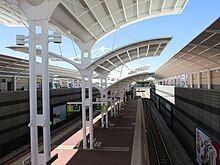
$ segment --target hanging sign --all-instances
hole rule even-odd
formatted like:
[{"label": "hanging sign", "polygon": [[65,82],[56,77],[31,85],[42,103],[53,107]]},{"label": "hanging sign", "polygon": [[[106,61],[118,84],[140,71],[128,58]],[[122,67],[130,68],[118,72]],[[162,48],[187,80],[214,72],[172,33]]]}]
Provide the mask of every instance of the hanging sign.
[{"label": "hanging sign", "polygon": [[101,108],[101,112],[107,112],[108,110],[108,106],[106,105],[102,105]]}]

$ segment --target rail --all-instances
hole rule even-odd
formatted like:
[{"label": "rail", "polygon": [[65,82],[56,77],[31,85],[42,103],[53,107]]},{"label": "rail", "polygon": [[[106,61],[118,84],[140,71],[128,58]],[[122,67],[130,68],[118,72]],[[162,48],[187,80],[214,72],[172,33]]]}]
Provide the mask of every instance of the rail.
[{"label": "rail", "polygon": [[149,151],[150,155],[150,159],[151,165],[171,165],[173,164],[162,136],[155,120],[154,116],[152,114],[151,109],[148,103],[148,99],[144,99],[144,106],[145,110],[144,112],[146,128],[147,129],[146,134],[148,142]]}]

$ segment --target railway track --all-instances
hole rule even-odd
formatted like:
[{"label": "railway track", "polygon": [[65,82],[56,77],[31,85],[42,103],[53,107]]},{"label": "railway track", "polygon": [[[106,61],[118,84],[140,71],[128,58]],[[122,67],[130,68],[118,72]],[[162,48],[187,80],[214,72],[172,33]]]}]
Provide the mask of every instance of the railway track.
[{"label": "railway track", "polygon": [[151,109],[148,103],[148,101],[147,99],[143,99],[144,107],[144,113],[146,129],[147,130],[146,133],[148,143],[148,147],[150,159],[150,164],[153,165],[171,165],[173,164],[165,144],[162,136],[161,135],[160,131],[157,126],[154,116],[152,114]]},{"label": "railway track", "polygon": [[[60,127],[52,131],[51,135],[52,143],[53,141],[52,145],[57,142],[56,138],[57,136],[61,136],[61,134],[75,125],[80,125],[79,122],[81,122],[81,116],[76,117],[74,120],[68,122]],[[11,158],[0,163],[1,164],[12,164],[17,160],[24,158],[22,157],[27,157],[26,155],[30,153],[30,147],[27,147],[29,148],[23,150]],[[42,136],[39,140],[39,150],[42,146]],[[62,136],[62,138],[65,138],[66,137],[68,133]],[[77,128],[73,128],[74,130]],[[73,132],[70,133],[73,134]]]}]

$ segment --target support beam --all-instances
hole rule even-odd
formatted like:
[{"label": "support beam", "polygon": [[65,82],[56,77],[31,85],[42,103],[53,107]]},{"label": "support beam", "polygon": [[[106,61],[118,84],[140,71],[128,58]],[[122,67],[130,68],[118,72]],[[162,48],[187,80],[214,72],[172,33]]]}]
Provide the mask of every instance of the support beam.
[{"label": "support beam", "polygon": [[43,20],[42,23],[41,37],[42,45],[41,43],[42,49],[42,65],[43,70],[42,75],[42,93],[43,111],[44,122],[43,129],[43,134],[44,152],[44,159],[46,162],[50,160],[51,156],[51,144],[50,125],[50,107],[49,88],[49,61],[48,42],[48,31],[49,25],[48,20]]},{"label": "support beam", "polygon": [[104,0],[104,2],[106,6],[106,7],[108,10],[110,16],[115,27],[117,26],[115,21],[111,13],[107,3],[106,0]]},{"label": "support beam", "polygon": [[152,10],[152,0],[150,0],[149,5],[149,14],[151,14]]},{"label": "support beam", "polygon": [[116,68],[117,68],[117,66],[109,60],[107,60],[108,62]]},{"label": "support beam", "polygon": [[125,9],[124,2],[123,1],[125,0],[121,0],[123,12],[124,13],[125,21],[128,22],[128,21]]},{"label": "support beam", "polygon": [[28,20],[29,28],[29,90],[30,110],[30,121],[29,128],[30,126],[31,144],[31,161],[33,165],[38,165],[38,157],[37,159],[38,153],[38,139],[37,120],[37,101],[36,76],[36,45],[35,41],[36,27],[33,20],[32,22],[31,19],[29,22]]},{"label": "support beam", "polygon": [[201,85],[200,78],[200,74],[201,73],[197,72],[197,87],[200,88],[201,88],[201,86],[200,83]]},{"label": "support beam", "polygon": [[97,37],[91,32],[92,31],[88,29],[87,26],[84,25],[80,19],[77,19],[77,15],[76,17],[75,13],[73,13],[69,6],[65,5],[67,4],[62,3],[63,6],[64,4],[64,6],[68,11],[69,12],[73,15],[82,26],[87,30],[89,34],[91,34],[92,37],[96,39],[94,40],[97,40]]},{"label": "support beam", "polygon": [[117,57],[120,61],[123,65],[124,64],[123,60],[117,55]]},{"label": "support beam", "polygon": [[150,45],[147,46],[146,56],[148,56]]},{"label": "support beam", "polygon": [[157,54],[159,49],[161,45],[161,43],[160,43],[157,48],[154,54],[154,56]]},{"label": "support beam", "polygon": [[193,88],[193,74],[191,73],[189,74],[190,82],[190,88]]},{"label": "support beam", "polygon": [[111,117],[113,117],[113,92],[111,90],[111,104],[110,102],[111,106]]},{"label": "support beam", "polygon": [[103,30],[105,33],[106,31],[106,30],[97,17],[94,12],[92,7],[90,6],[86,0],[84,0],[84,1],[88,8],[91,12],[97,21],[100,26]]},{"label": "support beam", "polygon": [[[105,91],[105,106],[109,105],[108,104],[107,99],[108,101],[108,91]],[[105,123],[107,129],[108,127],[108,112],[107,110],[105,117]],[[105,83],[104,86],[106,90],[107,87],[107,75],[105,78]]]},{"label": "support beam", "polygon": [[176,0],[173,10],[174,9],[175,11],[179,2],[179,0]]},{"label": "support beam", "polygon": [[81,76],[82,80],[81,78],[82,83],[81,85],[82,101],[82,123],[83,139],[83,148],[86,149],[87,147],[86,132],[86,108],[85,101],[86,97],[85,92],[85,88],[86,84],[84,75],[81,75],[82,77]]},{"label": "support beam", "polygon": [[[103,106],[103,93],[104,95],[103,91],[102,87],[103,89],[103,79],[102,78],[100,79],[101,83],[100,81],[101,87],[101,92],[100,90],[101,96],[101,103],[102,101],[101,105]],[[101,114],[101,127],[104,128],[104,115],[102,111]]]},{"label": "support beam", "polygon": [[92,75],[90,75],[90,77],[88,79],[89,97],[89,120],[90,126],[89,124],[90,134],[90,149],[91,149],[95,148],[93,146],[93,138],[94,140],[93,133],[93,101],[92,86]]},{"label": "support beam", "polygon": [[17,76],[14,76],[14,91],[18,90],[17,89]]},{"label": "support beam", "polygon": [[138,60],[140,57],[139,46],[138,48],[137,46],[137,52]]},{"label": "support beam", "polygon": [[208,89],[211,89],[211,73],[209,69],[207,71],[207,85]]},{"label": "support beam", "polygon": [[127,51],[127,55],[128,55],[130,61],[131,61],[131,57],[129,51]]},{"label": "support beam", "polygon": [[110,70],[100,65],[97,66],[99,67],[109,72],[110,72]]},{"label": "support beam", "polygon": [[166,1],[167,0],[163,0],[161,10],[161,12],[163,12]]},{"label": "support beam", "polygon": [[139,17],[139,0],[136,0],[136,5],[137,17]]}]

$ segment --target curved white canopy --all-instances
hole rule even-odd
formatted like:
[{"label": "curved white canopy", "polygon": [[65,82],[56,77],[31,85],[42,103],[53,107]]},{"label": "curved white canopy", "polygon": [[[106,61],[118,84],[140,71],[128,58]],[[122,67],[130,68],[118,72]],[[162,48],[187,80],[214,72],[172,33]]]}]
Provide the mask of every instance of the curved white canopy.
[{"label": "curved white canopy", "polygon": [[[133,43],[114,50],[102,56],[93,62],[88,66],[86,66],[87,69],[91,68],[95,68],[95,71],[100,74],[104,74],[108,73],[116,68],[129,62],[138,59],[148,57],[157,56],[161,54],[164,49],[171,39],[170,37],[165,37],[167,38],[160,38],[142,41]],[[79,64],[65,57],[52,52],[49,52],[49,56],[51,60],[60,61],[65,61],[77,67]],[[7,46],[7,48],[25,53],[28,53],[29,49],[28,47],[24,46],[18,46],[14,45],[16,46]],[[37,55],[41,55],[41,50],[37,48]]]},{"label": "curved white canopy", "polygon": [[129,62],[132,61],[142,58],[156,56],[160,55],[164,49],[171,39],[172,38],[168,37],[166,38],[160,38],[142,41],[133,43],[122,47],[112,51],[102,56],[91,64],[91,65],[87,67],[96,67],[95,72],[103,74],[108,73],[115,69],[116,68]]},{"label": "curved white canopy", "polygon": [[143,73],[136,74],[122,79],[116,82],[108,87],[107,86],[107,90],[114,90],[116,88],[126,87],[127,86],[133,82],[142,81],[154,75],[154,73],[142,72]]},{"label": "curved white canopy", "polygon": [[[50,22],[50,27],[61,32],[65,35],[74,37],[77,43],[91,43],[92,46],[97,40],[111,32],[116,29],[141,20],[159,16],[175,14],[181,13],[187,3],[188,0],[62,0],[55,9],[51,17]],[[13,1],[17,2],[17,0],[4,0],[0,2],[0,23],[12,25],[22,25],[24,21],[26,24],[26,19],[23,13],[19,7],[15,5],[10,5],[6,2]],[[25,0],[31,5],[36,5],[43,1],[29,0]]]},{"label": "curved white canopy", "polygon": [[[0,76],[7,76],[11,77],[18,76],[29,76],[29,61],[24,59],[18,58],[0,54]],[[78,71],[70,69],[68,69],[51,65],[49,65],[49,75],[50,77],[63,78],[71,78],[80,79],[80,75]]]}]

